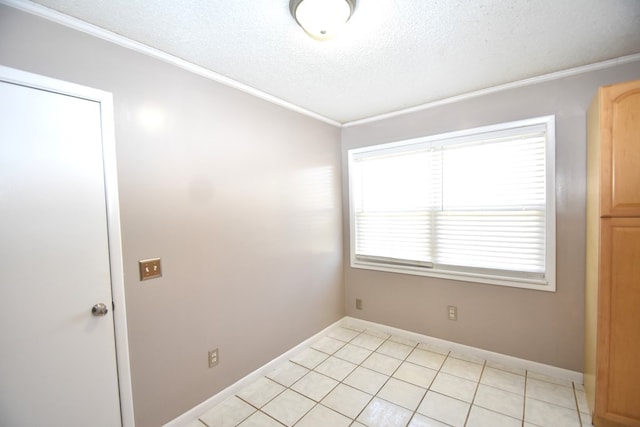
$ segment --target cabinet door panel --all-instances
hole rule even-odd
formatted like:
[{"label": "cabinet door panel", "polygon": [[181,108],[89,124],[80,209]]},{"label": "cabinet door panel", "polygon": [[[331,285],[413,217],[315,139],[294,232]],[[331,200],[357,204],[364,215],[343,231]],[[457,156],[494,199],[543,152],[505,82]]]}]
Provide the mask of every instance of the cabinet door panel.
[{"label": "cabinet door panel", "polygon": [[640,257],[640,218],[607,218],[602,221],[602,240],[598,340],[598,359],[596,411],[596,417],[615,422],[615,425],[640,426]]},{"label": "cabinet door panel", "polygon": [[602,111],[602,166],[602,216],[640,216],[640,80],[603,88],[600,99]]}]

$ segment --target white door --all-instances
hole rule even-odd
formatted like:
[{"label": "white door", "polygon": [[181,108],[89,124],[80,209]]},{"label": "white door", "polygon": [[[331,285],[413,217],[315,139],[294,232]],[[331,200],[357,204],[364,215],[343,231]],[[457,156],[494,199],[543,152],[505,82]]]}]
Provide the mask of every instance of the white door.
[{"label": "white door", "polygon": [[[26,86],[0,81],[0,426],[121,426],[121,419],[111,286],[103,157],[100,102]],[[105,304],[106,314],[92,313],[92,306]]]}]

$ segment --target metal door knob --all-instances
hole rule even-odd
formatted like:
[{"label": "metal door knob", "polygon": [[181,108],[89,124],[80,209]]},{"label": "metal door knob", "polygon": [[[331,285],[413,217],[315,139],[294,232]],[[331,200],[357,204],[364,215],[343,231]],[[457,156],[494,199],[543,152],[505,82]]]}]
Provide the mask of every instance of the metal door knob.
[{"label": "metal door knob", "polygon": [[94,316],[103,316],[107,314],[108,313],[108,309],[106,305],[102,303],[97,303],[92,307],[91,311]]}]

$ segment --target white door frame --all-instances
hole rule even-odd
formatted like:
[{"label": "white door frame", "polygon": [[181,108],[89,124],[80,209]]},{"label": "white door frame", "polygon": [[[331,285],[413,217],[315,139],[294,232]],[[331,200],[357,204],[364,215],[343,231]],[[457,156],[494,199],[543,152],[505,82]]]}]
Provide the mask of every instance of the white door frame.
[{"label": "white door frame", "polygon": [[125,295],[120,224],[114,123],[113,110],[113,100],[112,93],[34,74],[0,65],[0,80],[12,83],[98,102],[100,106],[102,131],[102,143],[107,219],[112,297],[115,308],[113,312],[120,405],[123,427],[134,427],[134,420],[126,314]]}]

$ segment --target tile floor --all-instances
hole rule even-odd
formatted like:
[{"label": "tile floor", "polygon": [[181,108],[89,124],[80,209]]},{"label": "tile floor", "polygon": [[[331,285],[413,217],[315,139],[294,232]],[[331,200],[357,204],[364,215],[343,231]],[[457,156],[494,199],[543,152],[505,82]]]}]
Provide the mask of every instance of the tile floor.
[{"label": "tile floor", "polygon": [[397,426],[422,427],[458,426],[477,427],[582,427],[591,426],[584,390],[580,384],[461,355],[375,330],[341,326],[332,329],[308,348],[188,424],[188,427],[272,427],[292,426],[301,427],[393,427]]}]

